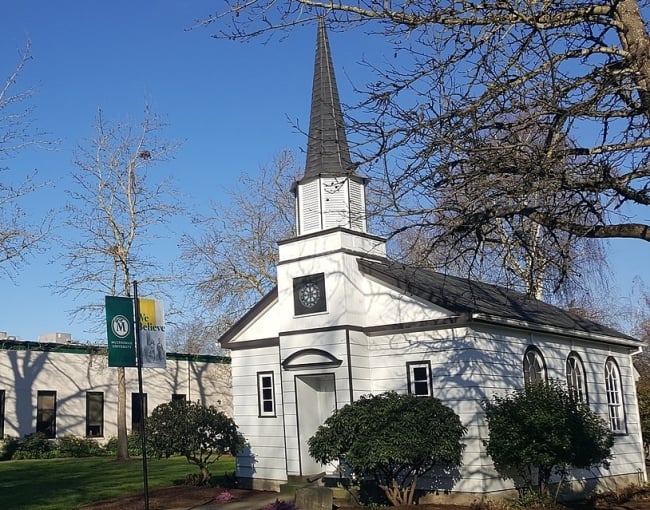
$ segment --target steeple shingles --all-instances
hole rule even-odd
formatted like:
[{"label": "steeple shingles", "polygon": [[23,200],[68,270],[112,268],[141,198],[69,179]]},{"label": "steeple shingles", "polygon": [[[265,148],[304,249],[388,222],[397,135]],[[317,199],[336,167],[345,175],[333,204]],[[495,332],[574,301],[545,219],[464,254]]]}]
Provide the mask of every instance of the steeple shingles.
[{"label": "steeple shingles", "polygon": [[342,176],[348,176],[355,173],[351,160],[344,126],[343,118],[324,19],[320,17],[319,20],[312,94],[311,110],[305,171],[303,179],[308,179],[319,175]]}]

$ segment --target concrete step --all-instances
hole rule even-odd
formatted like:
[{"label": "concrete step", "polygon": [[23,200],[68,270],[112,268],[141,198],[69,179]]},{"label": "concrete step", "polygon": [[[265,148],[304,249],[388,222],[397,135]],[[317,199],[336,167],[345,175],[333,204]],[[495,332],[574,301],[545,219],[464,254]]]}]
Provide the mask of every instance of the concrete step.
[{"label": "concrete step", "polygon": [[280,493],[286,496],[293,496],[298,489],[311,486],[322,486],[322,474],[317,475],[307,476],[298,476],[292,475],[288,476],[287,483],[280,485]]}]

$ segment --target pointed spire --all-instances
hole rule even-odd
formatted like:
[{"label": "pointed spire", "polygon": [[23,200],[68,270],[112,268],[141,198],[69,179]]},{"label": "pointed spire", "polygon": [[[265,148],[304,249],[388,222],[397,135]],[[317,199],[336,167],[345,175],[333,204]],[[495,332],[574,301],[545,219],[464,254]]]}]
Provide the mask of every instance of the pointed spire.
[{"label": "pointed spire", "polygon": [[343,117],[338,94],[324,21],[322,16],[319,21],[307,153],[307,159],[303,178],[295,183],[292,189],[296,198],[297,235],[303,235],[340,227],[366,233],[366,218],[365,187],[368,180],[357,175],[351,160],[343,122]]},{"label": "pointed spire", "polygon": [[328,175],[347,175],[354,174],[343,122],[343,118],[325,24],[323,16],[319,20],[312,94],[311,110],[306,163],[304,180],[321,174]]}]

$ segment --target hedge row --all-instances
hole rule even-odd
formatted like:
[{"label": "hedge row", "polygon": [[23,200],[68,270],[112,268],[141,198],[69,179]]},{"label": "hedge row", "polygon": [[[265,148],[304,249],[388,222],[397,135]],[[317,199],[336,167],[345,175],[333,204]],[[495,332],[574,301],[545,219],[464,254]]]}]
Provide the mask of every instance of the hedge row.
[{"label": "hedge row", "polygon": [[[82,438],[75,436],[66,436],[55,439],[47,439],[43,433],[26,434],[23,438],[5,437],[0,448],[0,460],[46,459],[53,458],[104,456],[111,456],[117,454],[117,438],[112,438],[103,446],[97,440],[89,438]],[[129,454],[135,456],[141,455],[140,435],[133,434],[128,437],[128,444]]]}]

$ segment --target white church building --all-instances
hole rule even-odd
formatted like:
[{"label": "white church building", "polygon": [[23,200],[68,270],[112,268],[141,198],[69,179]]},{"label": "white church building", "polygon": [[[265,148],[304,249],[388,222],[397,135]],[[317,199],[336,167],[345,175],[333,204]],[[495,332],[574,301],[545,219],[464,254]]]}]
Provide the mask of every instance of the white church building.
[{"label": "white church building", "polygon": [[391,262],[387,257],[385,240],[367,232],[365,216],[365,179],[356,174],[350,158],[324,22],[319,23],[305,176],[295,184],[297,237],[279,242],[277,285],[219,340],[231,353],[234,418],[250,447],[237,458],[237,475],[242,485],[260,489],[277,489],[293,477],[309,477],[323,472],[336,477],[335,466],[318,464],[308,454],[307,441],[333,411],[366,395],[390,391],[436,397],[458,414],[467,429],[460,479],[422,488],[474,496],[496,494],[513,488],[513,481],[500,479],[483,445],[488,433],[481,400],[524,386],[525,381],[541,379],[566,381],[570,389],[609,424],[616,437],[610,466],[572,472],[572,480],[581,488],[645,482],[646,476],[632,358],[640,349],[640,341],[545,303],[504,288]]}]

